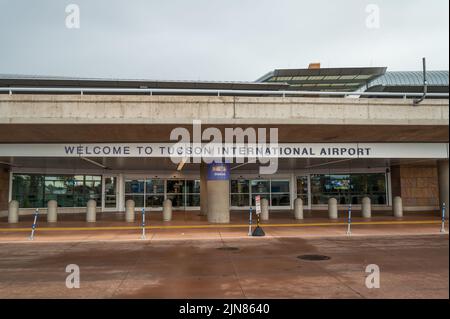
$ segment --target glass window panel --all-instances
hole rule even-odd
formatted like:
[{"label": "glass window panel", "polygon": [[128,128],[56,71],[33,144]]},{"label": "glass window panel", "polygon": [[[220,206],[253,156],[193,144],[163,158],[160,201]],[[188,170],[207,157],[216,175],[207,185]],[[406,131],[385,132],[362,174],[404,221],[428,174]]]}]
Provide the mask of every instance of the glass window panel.
[{"label": "glass window panel", "polygon": [[142,180],[126,180],[125,185],[125,193],[130,194],[137,194],[144,193],[144,181]]},{"label": "glass window panel", "polygon": [[346,174],[324,175],[311,175],[311,182],[312,204],[326,204],[329,198],[333,197],[337,199],[338,203],[343,205],[351,203],[354,204],[361,204],[362,198],[366,196],[370,197],[373,203],[383,205],[387,204],[386,191],[386,175],[383,173],[379,173],[375,174]]},{"label": "glass window panel", "polygon": [[305,205],[309,205],[308,200],[308,177],[306,176],[299,176],[301,177],[297,177],[297,197],[301,198],[303,200],[303,204]]},{"label": "glass window panel", "polygon": [[100,205],[101,199],[101,176],[63,175],[51,175],[13,174],[13,198],[18,198],[21,207],[30,208],[37,208],[46,207],[49,200],[56,200],[59,207],[80,207],[85,206],[88,200],[92,199],[96,200],[98,205]]},{"label": "glass window panel", "polygon": [[252,181],[251,182],[251,189],[253,194],[259,194],[266,193],[270,193],[270,182],[267,180],[254,180]]},{"label": "glass window panel", "polygon": [[153,208],[159,208],[163,206],[164,199],[164,195],[147,195],[146,198],[146,207]]},{"label": "glass window panel", "polygon": [[249,201],[250,195],[248,194],[232,194],[231,197],[231,206],[236,207],[245,207],[249,206]]},{"label": "glass window panel", "polygon": [[238,180],[232,180],[231,183],[231,193],[241,194],[245,193],[249,193],[249,180],[240,179]]},{"label": "glass window panel", "polygon": [[168,180],[167,183],[167,193],[170,194],[182,194],[184,191],[184,185],[185,181],[183,180]]},{"label": "glass window panel", "polygon": [[199,195],[200,191],[200,180],[187,180],[186,183],[186,193],[190,193],[194,194],[198,193]]},{"label": "glass window panel", "polygon": [[272,180],[271,183],[271,192],[274,193],[289,193],[290,191],[290,184],[289,180],[280,181],[278,180]]},{"label": "glass window panel", "polygon": [[185,197],[184,195],[168,194],[167,197],[169,199],[172,201],[172,206],[175,207],[184,207],[185,205],[184,200],[185,202]]},{"label": "glass window panel", "polygon": [[252,194],[252,206],[255,206],[256,204],[256,196],[261,196],[261,199],[265,199],[269,200],[269,204],[270,202],[270,194]]},{"label": "glass window panel", "polygon": [[12,198],[19,202],[20,207],[27,208],[33,208],[44,207],[44,181],[43,176],[37,175],[31,175],[13,174]]},{"label": "glass window panel", "polygon": [[125,197],[125,201],[129,200],[133,200],[135,203],[135,207],[144,207],[144,195],[136,195],[126,194]]},{"label": "glass window panel", "polygon": [[196,194],[192,195],[186,195],[186,206],[189,207],[199,207],[200,205],[200,195],[195,195]]},{"label": "glass window panel", "polygon": [[290,206],[290,193],[285,193],[287,194],[272,194],[271,197],[271,206]]},{"label": "glass window panel", "polygon": [[164,194],[164,180],[156,179],[149,179],[147,180],[146,181],[146,193],[149,194]]},{"label": "glass window panel", "polygon": [[116,192],[117,186],[117,178],[113,177],[106,177],[105,180],[105,193],[106,195],[115,196],[117,191]]}]

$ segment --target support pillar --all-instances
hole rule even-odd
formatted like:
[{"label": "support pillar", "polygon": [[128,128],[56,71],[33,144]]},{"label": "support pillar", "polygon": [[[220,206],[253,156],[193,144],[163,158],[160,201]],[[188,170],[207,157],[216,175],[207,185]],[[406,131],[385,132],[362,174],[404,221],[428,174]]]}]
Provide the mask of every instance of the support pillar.
[{"label": "support pillar", "polygon": [[269,219],[269,201],[267,199],[263,198],[261,200],[261,220],[264,221],[268,221]]},{"label": "support pillar", "polygon": [[230,173],[228,164],[213,164],[208,164],[207,179],[207,214],[208,222],[213,223],[229,223],[230,221]]},{"label": "support pillar", "polygon": [[450,207],[449,198],[449,160],[447,159],[448,160],[443,160],[438,162],[438,169],[439,191],[439,199],[441,207],[443,203],[445,203],[447,208],[446,211],[446,216],[448,219],[449,215],[449,205]]},{"label": "support pillar", "polygon": [[200,215],[203,216],[207,216],[208,212],[208,202],[207,183],[208,165],[202,161],[200,165]]}]

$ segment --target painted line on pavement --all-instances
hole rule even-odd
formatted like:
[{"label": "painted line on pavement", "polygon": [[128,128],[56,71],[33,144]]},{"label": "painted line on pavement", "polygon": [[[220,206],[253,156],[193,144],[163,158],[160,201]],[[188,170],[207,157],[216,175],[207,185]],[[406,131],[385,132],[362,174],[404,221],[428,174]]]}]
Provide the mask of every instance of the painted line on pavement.
[{"label": "painted line on pavement", "polygon": [[[131,230],[142,230],[142,227],[136,226],[111,226],[97,227],[41,227],[36,230],[40,232],[47,231],[98,231]],[[178,225],[156,226],[150,226],[144,227],[149,230],[166,229],[193,229],[236,228],[248,228],[248,224],[231,224],[229,225]],[[441,224],[441,221],[437,220],[421,220],[419,221],[390,221],[368,222],[353,222],[352,225],[420,225]],[[347,222],[333,222],[331,223],[316,223],[294,224],[262,224],[263,227],[316,227],[339,226],[347,225]],[[0,232],[29,232],[31,228],[0,228]]]}]

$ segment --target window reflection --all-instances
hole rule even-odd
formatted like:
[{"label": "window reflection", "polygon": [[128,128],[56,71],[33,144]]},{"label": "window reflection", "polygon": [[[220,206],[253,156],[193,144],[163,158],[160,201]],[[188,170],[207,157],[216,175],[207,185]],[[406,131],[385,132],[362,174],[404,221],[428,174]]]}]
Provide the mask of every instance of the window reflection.
[{"label": "window reflection", "polygon": [[323,175],[311,175],[311,182],[312,204],[327,204],[329,198],[336,198],[339,204],[361,204],[362,198],[366,196],[370,197],[373,204],[384,205],[387,203],[386,192],[386,175],[383,173],[379,173],[375,174],[345,174]]},{"label": "window reflection", "polygon": [[56,200],[59,207],[85,207],[88,201],[92,199],[96,201],[97,205],[101,205],[102,193],[102,185],[101,176],[81,175],[49,175],[27,174],[13,174],[12,198],[18,201],[21,208],[41,208],[46,207],[49,200]]}]

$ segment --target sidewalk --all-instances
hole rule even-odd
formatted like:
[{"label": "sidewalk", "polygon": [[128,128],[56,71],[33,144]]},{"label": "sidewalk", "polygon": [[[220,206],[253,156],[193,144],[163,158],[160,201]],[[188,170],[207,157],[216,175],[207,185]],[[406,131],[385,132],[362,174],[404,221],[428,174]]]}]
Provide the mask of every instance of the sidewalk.
[{"label": "sidewalk", "polygon": [[[141,240],[142,230],[140,223],[140,214],[136,214],[136,221],[132,223],[125,223],[123,213],[105,213],[97,215],[97,223],[86,223],[84,214],[60,215],[57,223],[50,224],[46,222],[46,216],[40,216],[35,236],[35,241],[44,242],[112,241],[126,241]],[[147,214],[146,225],[146,239],[152,241],[177,240],[219,240],[227,238],[249,238],[248,234],[249,226],[244,213],[232,213],[230,224],[209,224],[204,216],[199,216],[198,212],[174,212],[173,221],[169,222],[163,222],[161,212],[152,212]],[[441,220],[436,213],[415,213],[400,219],[389,216],[375,216],[371,219],[365,219],[356,217],[352,219],[352,236],[370,236],[425,235],[440,234]],[[271,220],[260,223],[266,234],[265,238],[311,238],[347,236],[347,218],[341,218],[333,222],[325,217],[307,218],[302,221],[295,221],[288,212],[271,213]],[[18,224],[8,224],[6,218],[0,218],[0,242],[30,242],[28,238],[31,232],[32,216],[23,216]]]}]

